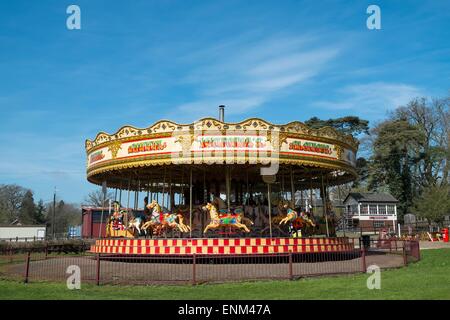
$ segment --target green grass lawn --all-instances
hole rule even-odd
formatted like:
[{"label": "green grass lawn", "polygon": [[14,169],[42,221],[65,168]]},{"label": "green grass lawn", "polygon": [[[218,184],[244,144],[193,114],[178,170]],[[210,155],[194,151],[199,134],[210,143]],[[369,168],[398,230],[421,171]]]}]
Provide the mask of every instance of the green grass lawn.
[{"label": "green grass lawn", "polygon": [[303,279],[294,281],[268,281],[188,286],[99,286],[83,284],[80,290],[68,290],[64,283],[36,283],[25,284],[20,282],[8,280],[0,280],[0,299],[145,299],[229,299],[233,300],[242,299],[450,299],[450,249],[422,250],[422,260],[400,269],[381,271],[381,290],[369,290],[366,286],[368,274]]}]

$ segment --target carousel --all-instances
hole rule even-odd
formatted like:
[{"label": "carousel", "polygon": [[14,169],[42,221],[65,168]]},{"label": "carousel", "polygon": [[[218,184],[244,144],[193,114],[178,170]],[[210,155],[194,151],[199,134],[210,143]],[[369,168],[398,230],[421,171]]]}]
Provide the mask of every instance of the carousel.
[{"label": "carousel", "polygon": [[[87,164],[87,180],[108,189],[114,194],[113,210],[106,222],[106,237],[97,240],[90,250],[96,253],[129,254],[253,254],[287,252],[328,252],[351,250],[348,239],[335,237],[335,217],[330,203],[328,191],[329,187],[347,183],[358,177],[355,169],[358,141],[350,135],[345,135],[330,127],[312,129],[297,120],[280,126],[255,117],[238,123],[227,123],[224,119],[224,106],[219,109],[219,118],[204,118],[191,124],[180,124],[166,120],[159,121],[148,128],[123,127],[113,134],[101,132],[93,140],[86,140]],[[323,204],[319,210],[313,207],[313,195],[320,195]]]}]

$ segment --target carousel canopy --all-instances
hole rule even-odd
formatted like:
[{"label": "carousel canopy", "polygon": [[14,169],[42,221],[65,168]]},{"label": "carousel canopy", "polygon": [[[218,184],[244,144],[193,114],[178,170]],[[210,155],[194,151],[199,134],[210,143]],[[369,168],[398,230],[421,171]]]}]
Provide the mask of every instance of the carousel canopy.
[{"label": "carousel canopy", "polygon": [[341,184],[354,180],[357,176],[355,168],[358,143],[353,136],[343,134],[331,127],[313,129],[298,121],[282,125],[273,124],[258,118],[248,119],[238,123],[226,123],[213,118],[205,118],[190,124],[180,124],[165,120],[160,121],[147,128],[141,129],[126,125],[113,134],[101,132],[92,140],[86,140],[87,164],[87,179],[92,183],[101,184],[105,181],[109,187],[137,190],[145,190],[151,186],[159,186],[163,189],[168,182],[174,188],[182,188],[189,183],[189,174],[192,169],[194,181],[224,180],[225,172],[229,172],[231,179],[242,180],[252,183],[262,182],[262,175],[274,175],[278,181],[286,175],[294,176],[296,185],[300,188],[318,187],[326,178],[328,185]]}]

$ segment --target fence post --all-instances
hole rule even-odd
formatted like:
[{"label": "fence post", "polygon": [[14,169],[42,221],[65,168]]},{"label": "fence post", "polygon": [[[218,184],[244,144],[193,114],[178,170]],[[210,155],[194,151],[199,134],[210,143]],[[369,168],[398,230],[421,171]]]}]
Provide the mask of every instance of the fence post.
[{"label": "fence post", "polygon": [[11,264],[13,261],[13,249],[11,248],[9,248],[9,260]]},{"label": "fence post", "polygon": [[367,269],[366,264],[366,255],[365,250],[366,252],[364,245],[361,249],[361,271],[362,273],[366,273]]},{"label": "fence post", "polygon": [[194,252],[192,259],[192,284],[195,285],[196,283],[196,255]]},{"label": "fence post", "polygon": [[406,245],[405,247],[406,242],[404,242],[403,245],[403,260],[404,266],[407,266],[407,260],[406,249]]},{"label": "fence post", "polygon": [[100,284],[100,254],[97,254],[96,259],[96,285],[99,286]]},{"label": "fence post", "polygon": [[26,283],[30,282],[29,281],[29,272],[31,251],[28,251],[26,259],[25,278],[24,281]]},{"label": "fence post", "polygon": [[46,242],[45,249],[45,260],[47,260],[48,256],[48,242]]},{"label": "fence post", "polygon": [[289,256],[288,254],[289,260],[289,280],[293,280],[293,265],[292,252],[293,251],[289,250]]},{"label": "fence post", "polygon": [[420,261],[421,260],[420,245],[419,241],[417,241],[415,242],[416,246],[415,245],[417,252],[417,261]]}]

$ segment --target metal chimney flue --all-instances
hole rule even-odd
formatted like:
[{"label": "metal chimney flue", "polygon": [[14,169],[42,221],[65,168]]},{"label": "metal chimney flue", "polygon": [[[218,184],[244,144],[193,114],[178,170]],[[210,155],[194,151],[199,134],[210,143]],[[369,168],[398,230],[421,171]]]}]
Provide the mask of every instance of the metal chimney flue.
[{"label": "metal chimney flue", "polygon": [[225,107],[224,105],[220,105],[219,108],[219,121],[224,122],[224,111]]}]

